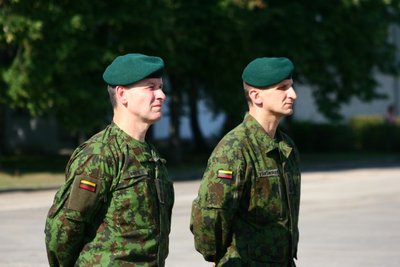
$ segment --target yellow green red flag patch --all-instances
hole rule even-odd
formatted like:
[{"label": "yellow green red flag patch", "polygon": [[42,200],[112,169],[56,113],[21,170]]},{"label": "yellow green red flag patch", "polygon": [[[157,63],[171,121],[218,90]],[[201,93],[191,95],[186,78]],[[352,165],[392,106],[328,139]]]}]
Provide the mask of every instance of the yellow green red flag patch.
[{"label": "yellow green red flag patch", "polygon": [[87,180],[81,180],[80,183],[79,188],[93,192],[97,191],[96,190],[96,184]]},{"label": "yellow green red flag patch", "polygon": [[218,170],[217,175],[218,178],[222,178],[231,179],[233,178],[233,172],[228,170]]}]

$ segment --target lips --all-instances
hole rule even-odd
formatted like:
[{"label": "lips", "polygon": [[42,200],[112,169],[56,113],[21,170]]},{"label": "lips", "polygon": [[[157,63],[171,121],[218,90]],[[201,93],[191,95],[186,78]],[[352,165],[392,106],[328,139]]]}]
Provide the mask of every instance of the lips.
[{"label": "lips", "polygon": [[154,108],[160,108],[161,109],[162,108],[162,104],[158,104],[151,106]]}]

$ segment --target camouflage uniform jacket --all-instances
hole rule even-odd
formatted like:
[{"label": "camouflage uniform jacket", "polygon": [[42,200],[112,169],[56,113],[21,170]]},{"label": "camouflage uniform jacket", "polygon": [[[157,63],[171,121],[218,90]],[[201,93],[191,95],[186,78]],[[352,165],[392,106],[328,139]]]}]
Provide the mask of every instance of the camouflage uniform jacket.
[{"label": "camouflage uniform jacket", "polygon": [[66,182],[57,192],[52,206],[49,211],[45,227],[47,253],[50,266],[164,266],[168,251],[168,240],[174,195],[172,182],[168,179],[168,175],[164,163],[153,147],[144,142],[140,142],[132,138],[112,123],[105,129],[78,147],[72,156],[66,168]]},{"label": "camouflage uniform jacket", "polygon": [[277,140],[270,138],[258,122],[251,115],[246,114],[243,122],[224,137],[215,148],[210,158],[199,189],[198,196],[193,202],[190,227],[194,237],[196,249],[203,255],[206,260],[218,263],[217,266],[250,266],[283,267],[294,266],[294,258],[296,258],[298,239],[298,222],[300,195],[300,175],[297,150],[288,136],[281,132],[277,133]]}]

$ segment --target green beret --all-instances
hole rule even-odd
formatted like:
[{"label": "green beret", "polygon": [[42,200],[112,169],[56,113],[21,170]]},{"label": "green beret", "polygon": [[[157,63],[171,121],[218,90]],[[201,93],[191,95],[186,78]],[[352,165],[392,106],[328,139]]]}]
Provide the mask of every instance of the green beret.
[{"label": "green beret", "polygon": [[294,69],[294,65],[288,58],[282,57],[277,58],[275,57],[268,58],[267,56],[262,58],[258,58],[250,62],[245,68],[242,75],[242,78],[244,82],[252,86],[261,88],[270,86],[278,83],[286,79],[290,79],[292,75]]},{"label": "green beret", "polygon": [[143,54],[135,53],[128,54],[116,57],[110,65],[106,69],[103,74],[103,78],[106,83],[113,86],[120,85],[128,85],[137,82],[146,78],[155,77],[160,78],[162,74],[164,66],[164,62],[160,57],[148,56]]}]

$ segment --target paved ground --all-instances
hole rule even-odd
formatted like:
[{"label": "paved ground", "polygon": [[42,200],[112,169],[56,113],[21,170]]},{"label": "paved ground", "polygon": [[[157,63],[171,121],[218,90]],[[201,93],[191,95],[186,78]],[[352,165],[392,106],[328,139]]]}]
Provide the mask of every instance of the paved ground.
[{"label": "paved ground", "polygon": [[[400,167],[359,169],[336,171],[314,172],[304,172],[303,179],[300,228],[301,232],[298,267],[400,267]],[[46,214],[54,194],[54,190],[41,191],[0,193],[0,266],[47,266],[45,253],[43,228]],[[196,194],[199,181],[175,182],[176,202],[173,215],[173,226],[171,237],[170,255],[167,261],[167,266],[178,267],[185,266],[198,267],[211,265],[203,261],[201,255],[194,251],[192,237],[188,228],[189,222],[190,204]]]}]

